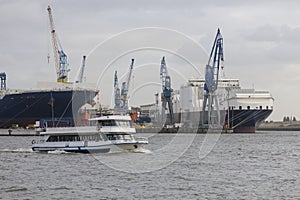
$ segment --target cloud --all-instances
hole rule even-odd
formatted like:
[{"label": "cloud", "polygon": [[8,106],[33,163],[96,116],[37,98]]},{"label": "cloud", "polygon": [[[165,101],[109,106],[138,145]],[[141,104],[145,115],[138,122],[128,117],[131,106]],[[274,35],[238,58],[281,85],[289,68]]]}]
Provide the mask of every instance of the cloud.
[{"label": "cloud", "polygon": [[[77,70],[81,63],[82,55],[86,54],[98,44],[119,32],[135,28],[153,26],[174,29],[191,37],[202,45],[209,53],[217,28],[220,27],[224,37],[225,59],[225,66],[227,77],[240,78],[243,87],[252,87],[253,82],[259,88],[266,90],[283,90],[290,82],[290,78],[296,79],[297,68],[300,64],[299,55],[300,49],[300,14],[298,10],[300,4],[297,0],[283,1],[278,0],[248,1],[231,0],[225,1],[216,0],[210,1],[181,1],[177,0],[153,1],[142,1],[138,0],[128,1],[105,1],[91,0],[75,2],[68,0],[61,1],[19,0],[3,0],[0,5],[0,70],[8,73],[8,87],[25,89],[35,87],[37,81],[56,81],[56,76],[53,61],[47,6],[51,4],[56,29],[64,49],[69,58],[71,71],[70,76],[73,81],[76,77]],[[202,52],[198,52],[198,48],[190,45],[181,43],[182,47],[177,46],[178,52],[186,54],[189,59],[195,61],[201,70],[208,60]],[[109,61],[104,58],[95,56],[88,59],[86,73],[89,82],[96,82],[98,77],[92,77],[96,70],[103,70],[103,65]],[[296,96],[288,101],[280,92],[275,92],[278,106],[296,112],[299,117],[300,112],[292,108],[286,108],[286,105],[297,105]],[[183,67],[183,62],[168,55],[168,65],[178,71],[184,71],[186,77],[195,72]],[[149,55],[148,60],[144,55],[137,54],[139,63],[151,63],[159,62],[161,55]],[[111,55],[118,46],[130,47],[129,41],[120,41],[104,49],[107,55]],[[126,66],[120,69],[120,74],[126,72],[129,58],[125,57],[117,66]],[[112,87],[113,70],[106,84],[101,85],[101,90]],[[276,109],[273,116],[281,120],[285,109]],[[135,77],[136,83],[144,78],[140,70],[140,75]],[[50,64],[46,63],[48,52],[51,56]],[[177,76],[174,70],[172,76]],[[149,38],[155,42],[155,38]],[[153,75],[151,76],[156,77],[155,71]],[[144,37],[149,37],[145,33]]]}]

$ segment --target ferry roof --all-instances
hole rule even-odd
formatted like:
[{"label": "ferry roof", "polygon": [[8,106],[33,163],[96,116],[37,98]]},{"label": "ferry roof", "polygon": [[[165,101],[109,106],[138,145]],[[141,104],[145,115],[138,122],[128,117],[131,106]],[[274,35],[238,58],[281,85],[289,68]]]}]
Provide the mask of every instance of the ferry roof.
[{"label": "ferry roof", "polygon": [[113,120],[118,120],[131,121],[131,117],[127,115],[106,115],[108,116],[103,116],[95,118],[88,119],[91,121],[98,121]]}]

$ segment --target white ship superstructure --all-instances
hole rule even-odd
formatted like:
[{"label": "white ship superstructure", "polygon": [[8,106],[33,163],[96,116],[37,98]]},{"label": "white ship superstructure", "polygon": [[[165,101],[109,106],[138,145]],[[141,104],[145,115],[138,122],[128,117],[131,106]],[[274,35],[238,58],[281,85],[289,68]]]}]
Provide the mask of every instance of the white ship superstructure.
[{"label": "white ship superstructure", "polygon": [[[241,89],[240,84],[238,79],[219,79],[218,92],[217,91],[220,106],[220,110],[227,111],[224,121],[224,127],[233,129],[236,132],[255,132],[255,127],[270,115],[273,109],[273,103],[274,99],[270,93],[266,91],[257,91],[254,89]],[[201,112],[202,111],[205,79],[190,79],[186,85],[181,87],[179,91],[174,96],[174,112],[178,114]],[[182,120],[183,116],[177,116],[177,120]],[[194,114],[193,113],[192,117],[199,116]]]}]

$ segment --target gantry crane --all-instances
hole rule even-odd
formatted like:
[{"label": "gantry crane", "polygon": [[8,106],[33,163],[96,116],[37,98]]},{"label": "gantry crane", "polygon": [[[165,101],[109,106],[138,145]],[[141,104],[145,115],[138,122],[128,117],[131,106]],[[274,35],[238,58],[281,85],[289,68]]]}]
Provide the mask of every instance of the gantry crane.
[{"label": "gantry crane", "polygon": [[126,81],[122,83],[121,93],[120,98],[121,102],[121,106],[122,114],[124,114],[128,113],[128,92],[130,83],[132,76],[133,67],[134,63],[134,59],[132,59],[131,62],[129,69],[129,71],[127,75]]},{"label": "gantry crane", "polygon": [[[205,92],[204,97],[202,111],[202,125],[220,125],[220,114],[218,102],[218,98],[216,92],[216,91],[218,87],[219,73],[219,69],[221,65],[222,64],[220,63],[224,61],[223,48],[223,38],[221,34],[220,29],[218,29],[212,48],[208,62],[206,66],[205,75],[205,83],[204,88]],[[204,117],[207,113],[207,119],[206,121]]]},{"label": "gantry crane", "polygon": [[167,105],[168,103],[169,117],[169,123],[164,124],[164,126],[170,125],[168,126],[174,126],[174,115],[173,111],[172,94],[173,90],[171,87],[171,78],[168,74],[167,68],[165,60],[165,57],[163,57],[161,61],[160,75],[162,82],[162,94],[161,98],[162,104],[162,120],[165,120],[166,118],[165,113],[167,109],[166,103]]},{"label": "gantry crane", "polygon": [[52,40],[53,50],[54,54],[56,71],[57,75],[57,82],[62,82],[64,83],[68,81],[68,68],[67,70],[68,65],[67,56],[64,52],[58,39],[58,37],[55,31],[54,23],[52,13],[51,8],[49,5],[48,8],[47,7],[49,17],[50,25]]}]

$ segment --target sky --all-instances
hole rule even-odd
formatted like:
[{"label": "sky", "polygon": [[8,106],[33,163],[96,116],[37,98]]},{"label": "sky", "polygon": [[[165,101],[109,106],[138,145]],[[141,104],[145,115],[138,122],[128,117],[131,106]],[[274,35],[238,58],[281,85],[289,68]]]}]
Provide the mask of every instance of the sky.
[{"label": "sky", "polygon": [[[224,39],[225,69],[226,78],[239,78],[242,88],[254,88],[258,90],[269,91],[274,98],[274,111],[268,119],[276,121],[282,120],[284,116],[294,116],[300,120],[299,98],[300,80],[300,2],[296,0],[255,0],[251,1],[231,0],[213,0],[209,1],[199,0],[181,1],[177,0],[149,1],[141,0],[121,1],[87,0],[81,1],[62,0],[58,1],[36,0],[0,0],[0,72],[7,72],[7,87],[11,89],[27,89],[36,88],[37,82],[44,81],[56,81],[56,76],[51,39],[47,6],[51,6],[56,30],[61,44],[68,57],[70,71],[69,76],[71,81],[75,81],[81,62],[82,56],[87,55],[87,61],[85,77],[86,82],[96,83],[101,93],[101,101],[105,104],[110,104],[112,100],[114,70],[118,70],[120,81],[125,80],[131,58],[135,58],[135,66],[134,77],[131,83],[132,90],[130,100],[132,104],[142,104],[154,102],[154,92],[160,90],[159,65],[162,56],[166,56],[167,66],[172,79],[173,88],[177,89],[186,82],[187,78],[196,78],[203,75],[204,69],[217,28],[220,28]],[[49,64],[47,58],[50,54]]]}]

